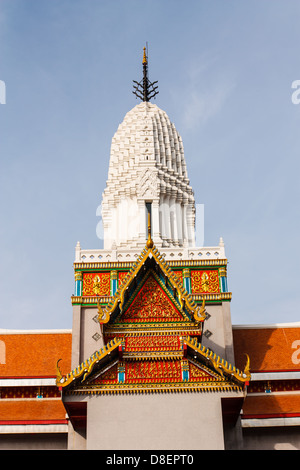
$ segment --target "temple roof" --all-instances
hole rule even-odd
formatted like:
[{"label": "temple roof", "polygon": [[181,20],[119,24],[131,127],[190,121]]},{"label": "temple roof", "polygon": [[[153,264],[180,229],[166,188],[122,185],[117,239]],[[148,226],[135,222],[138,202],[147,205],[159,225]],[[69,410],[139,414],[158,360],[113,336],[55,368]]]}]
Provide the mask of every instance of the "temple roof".
[{"label": "temple roof", "polygon": [[[161,362],[166,365],[167,361],[171,362],[173,369],[176,359],[180,365],[181,372],[189,367],[194,367],[198,372],[191,381],[188,374],[185,379],[184,373],[175,380],[165,376],[165,380],[154,380],[151,374],[148,381],[146,374],[142,380],[129,381],[125,380],[119,381],[116,373],[114,381],[105,381],[101,384],[101,375],[114,366],[121,363],[121,368],[125,368],[126,358],[132,359],[127,350],[124,338],[115,338],[103,348],[95,353],[64,377],[58,367],[57,385],[68,392],[85,393],[106,393],[131,392],[135,391],[146,392],[157,390],[166,391],[201,391],[209,389],[214,391],[221,390],[241,390],[248,384],[251,377],[248,357],[243,371],[239,370],[204,346],[198,343],[194,338],[180,338],[179,348],[170,355],[161,351],[159,362],[156,357],[156,363]],[[152,356],[140,356],[138,364],[149,364]],[[100,377],[96,385],[92,383],[94,377]],[[142,361],[146,358],[146,362]],[[129,360],[129,364],[133,363]]]},{"label": "temple roof", "polygon": [[149,223],[147,244],[137,260],[108,305],[103,308],[98,303],[99,319],[107,344],[91,356],[68,374],[64,375],[57,368],[57,385],[67,393],[116,393],[160,391],[231,390],[242,390],[250,380],[249,357],[243,373],[200,343],[203,323],[206,315],[204,301],[201,307],[197,306],[153,244],[151,237],[151,228]]},{"label": "temple roof", "polygon": [[256,325],[242,325],[233,327],[233,336],[236,360],[238,365],[242,353],[247,353],[251,358],[251,366],[252,372],[293,371],[299,371],[300,357],[300,350],[299,329],[300,323],[288,323],[290,324]]},{"label": "temple roof", "polygon": [[72,334],[71,330],[44,330],[46,331],[36,330],[28,331],[0,330],[0,379],[37,378],[56,378],[56,361],[59,356],[64,358],[61,364],[62,370],[67,372],[71,366],[71,352]]}]

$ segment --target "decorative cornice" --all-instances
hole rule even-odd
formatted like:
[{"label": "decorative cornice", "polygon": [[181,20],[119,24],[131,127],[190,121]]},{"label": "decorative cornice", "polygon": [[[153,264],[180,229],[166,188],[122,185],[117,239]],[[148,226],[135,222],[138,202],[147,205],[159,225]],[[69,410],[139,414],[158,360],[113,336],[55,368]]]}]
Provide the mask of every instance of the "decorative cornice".
[{"label": "decorative cornice", "polygon": [[[225,292],[223,293],[213,293],[193,294],[189,294],[191,298],[194,302],[202,302],[204,298],[206,302],[215,302],[230,301],[232,297],[232,292]],[[98,297],[90,297],[76,296],[72,296],[71,301],[72,305],[80,304],[84,305],[97,306],[98,302],[102,304],[107,304],[112,301],[113,297],[104,296]]]},{"label": "decorative cornice", "polygon": [[132,352],[124,352],[123,354],[123,358],[125,359],[137,361],[148,360],[178,360],[183,358],[183,351],[143,351],[139,352],[135,351],[130,351]]},{"label": "decorative cornice", "polygon": [[72,305],[80,304],[84,305],[97,306],[99,302],[100,303],[103,304],[107,304],[111,301],[112,297],[110,296],[97,296],[91,297],[77,296],[73,296],[72,295],[71,300]]},{"label": "decorative cornice", "polygon": [[212,382],[191,383],[187,382],[169,383],[157,383],[153,384],[149,383],[130,384],[106,385],[102,385],[98,387],[83,386],[75,390],[68,390],[65,395],[79,395],[116,394],[164,393],[200,392],[244,392],[239,385],[223,382],[210,381]]},{"label": "decorative cornice", "polygon": [[202,301],[204,298],[205,302],[215,302],[230,301],[232,297],[232,293],[230,292],[226,292],[222,293],[207,293],[195,294],[191,294],[192,297],[194,301]]},{"label": "decorative cornice", "polygon": [[178,328],[178,323],[176,323],[176,326],[169,324],[170,329],[165,328],[165,323],[162,327],[161,324],[157,329],[153,329],[153,325],[145,325],[148,327],[141,331],[140,325],[134,325],[134,329],[126,331],[118,327],[112,328],[107,327],[104,332],[105,337],[110,337],[113,335],[122,335],[122,337],[139,336],[139,337],[146,336],[152,336],[154,337],[163,335],[164,336],[175,336],[184,337],[194,335],[199,336],[203,330],[200,328],[188,328],[184,322],[184,329]]},{"label": "decorative cornice", "polygon": [[[137,261],[108,261],[110,262],[104,261],[106,262],[74,262],[73,265],[75,270],[84,270],[84,271],[100,269],[131,269],[133,265],[135,265]],[[190,267],[206,267],[210,266],[214,267],[219,266],[227,266],[227,259],[206,259],[204,260],[167,260],[168,265],[171,267],[183,267],[181,268]]]},{"label": "decorative cornice", "polygon": [[139,323],[138,326],[138,331],[136,323],[128,324],[119,324],[115,326],[114,325],[106,327],[105,334],[109,335],[114,334],[121,334],[125,336],[128,335],[136,334],[140,335],[144,333],[148,333],[150,329],[158,334],[160,333],[167,334],[173,334],[185,335],[185,334],[189,335],[196,334],[200,335],[202,331],[201,327],[198,326],[191,322],[176,322],[176,324],[169,322],[171,323],[150,323],[152,324],[146,323],[145,324]]}]

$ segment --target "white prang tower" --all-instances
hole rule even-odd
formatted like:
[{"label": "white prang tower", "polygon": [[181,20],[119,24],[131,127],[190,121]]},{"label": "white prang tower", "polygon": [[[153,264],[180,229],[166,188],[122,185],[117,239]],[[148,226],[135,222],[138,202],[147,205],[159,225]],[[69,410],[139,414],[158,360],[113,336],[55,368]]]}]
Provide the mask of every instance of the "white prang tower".
[{"label": "white prang tower", "polygon": [[144,74],[143,83],[136,85],[135,92],[143,101],[127,113],[123,121],[119,126],[112,140],[107,186],[103,193],[102,212],[104,235],[104,248],[108,249],[125,247],[130,249],[143,247],[147,238],[147,215],[150,211],[152,232],[152,237],[157,247],[195,247],[195,203],[193,191],[188,178],[182,140],[174,125],[170,120],[167,114],[157,106],[148,101],[157,93],[153,83],[149,85],[147,74],[147,58],[144,48],[143,66]]}]

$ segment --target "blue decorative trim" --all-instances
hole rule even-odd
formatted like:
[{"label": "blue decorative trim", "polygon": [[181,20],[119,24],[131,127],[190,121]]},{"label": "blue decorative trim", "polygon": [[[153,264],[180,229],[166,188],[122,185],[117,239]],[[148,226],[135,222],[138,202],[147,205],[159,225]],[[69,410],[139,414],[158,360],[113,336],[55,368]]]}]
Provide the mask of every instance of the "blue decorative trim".
[{"label": "blue decorative trim", "polygon": [[189,371],[187,370],[183,370],[182,373],[182,380],[184,381],[188,381],[189,379]]},{"label": "blue decorative trim", "polygon": [[184,287],[189,294],[191,293],[191,278],[189,277],[184,277],[183,280]]},{"label": "blue decorative trim", "polygon": [[75,283],[75,296],[82,296],[82,280],[76,280]]},{"label": "blue decorative trim", "polygon": [[114,296],[118,288],[118,283],[117,279],[111,279],[111,296]]},{"label": "blue decorative trim", "polygon": [[225,277],[221,277],[221,291],[224,292],[228,292],[227,279],[227,277],[223,276]]}]

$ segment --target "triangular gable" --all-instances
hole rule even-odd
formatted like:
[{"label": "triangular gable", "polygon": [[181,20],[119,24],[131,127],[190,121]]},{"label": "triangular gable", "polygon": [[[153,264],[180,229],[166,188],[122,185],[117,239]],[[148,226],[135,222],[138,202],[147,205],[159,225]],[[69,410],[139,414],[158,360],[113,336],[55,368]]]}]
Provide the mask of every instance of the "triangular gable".
[{"label": "triangular gable", "polygon": [[205,309],[197,305],[190,294],[184,289],[180,281],[170,268],[167,263],[153,244],[152,240],[148,240],[147,244],[137,260],[127,275],[123,278],[122,283],[107,306],[103,308],[98,301],[98,319],[101,325],[108,323],[113,319],[119,316],[124,310],[126,304],[135,290],[137,284],[145,274],[146,270],[152,269],[164,284],[170,295],[178,305],[181,312],[189,319],[197,323],[202,323],[205,319]]},{"label": "triangular gable", "polygon": [[[233,390],[242,391],[250,380],[249,357],[244,372],[237,369],[198,342],[205,317],[204,301],[201,308],[197,306],[154,246],[150,236],[145,248],[109,304],[103,311],[98,303],[100,324],[110,323],[109,327],[104,329],[104,337],[108,340],[113,337],[107,344],[66,376],[62,376],[58,367],[57,384],[68,393],[124,393],[170,391]],[[136,328],[143,323],[147,326],[143,329]],[[191,331],[193,337],[189,336],[185,331]],[[156,328],[157,324],[163,327]]]},{"label": "triangular gable", "polygon": [[153,269],[148,269],[138,285],[124,306],[122,310],[114,321],[114,323],[158,323],[191,321],[191,319],[173,296],[172,292],[170,292]]}]

